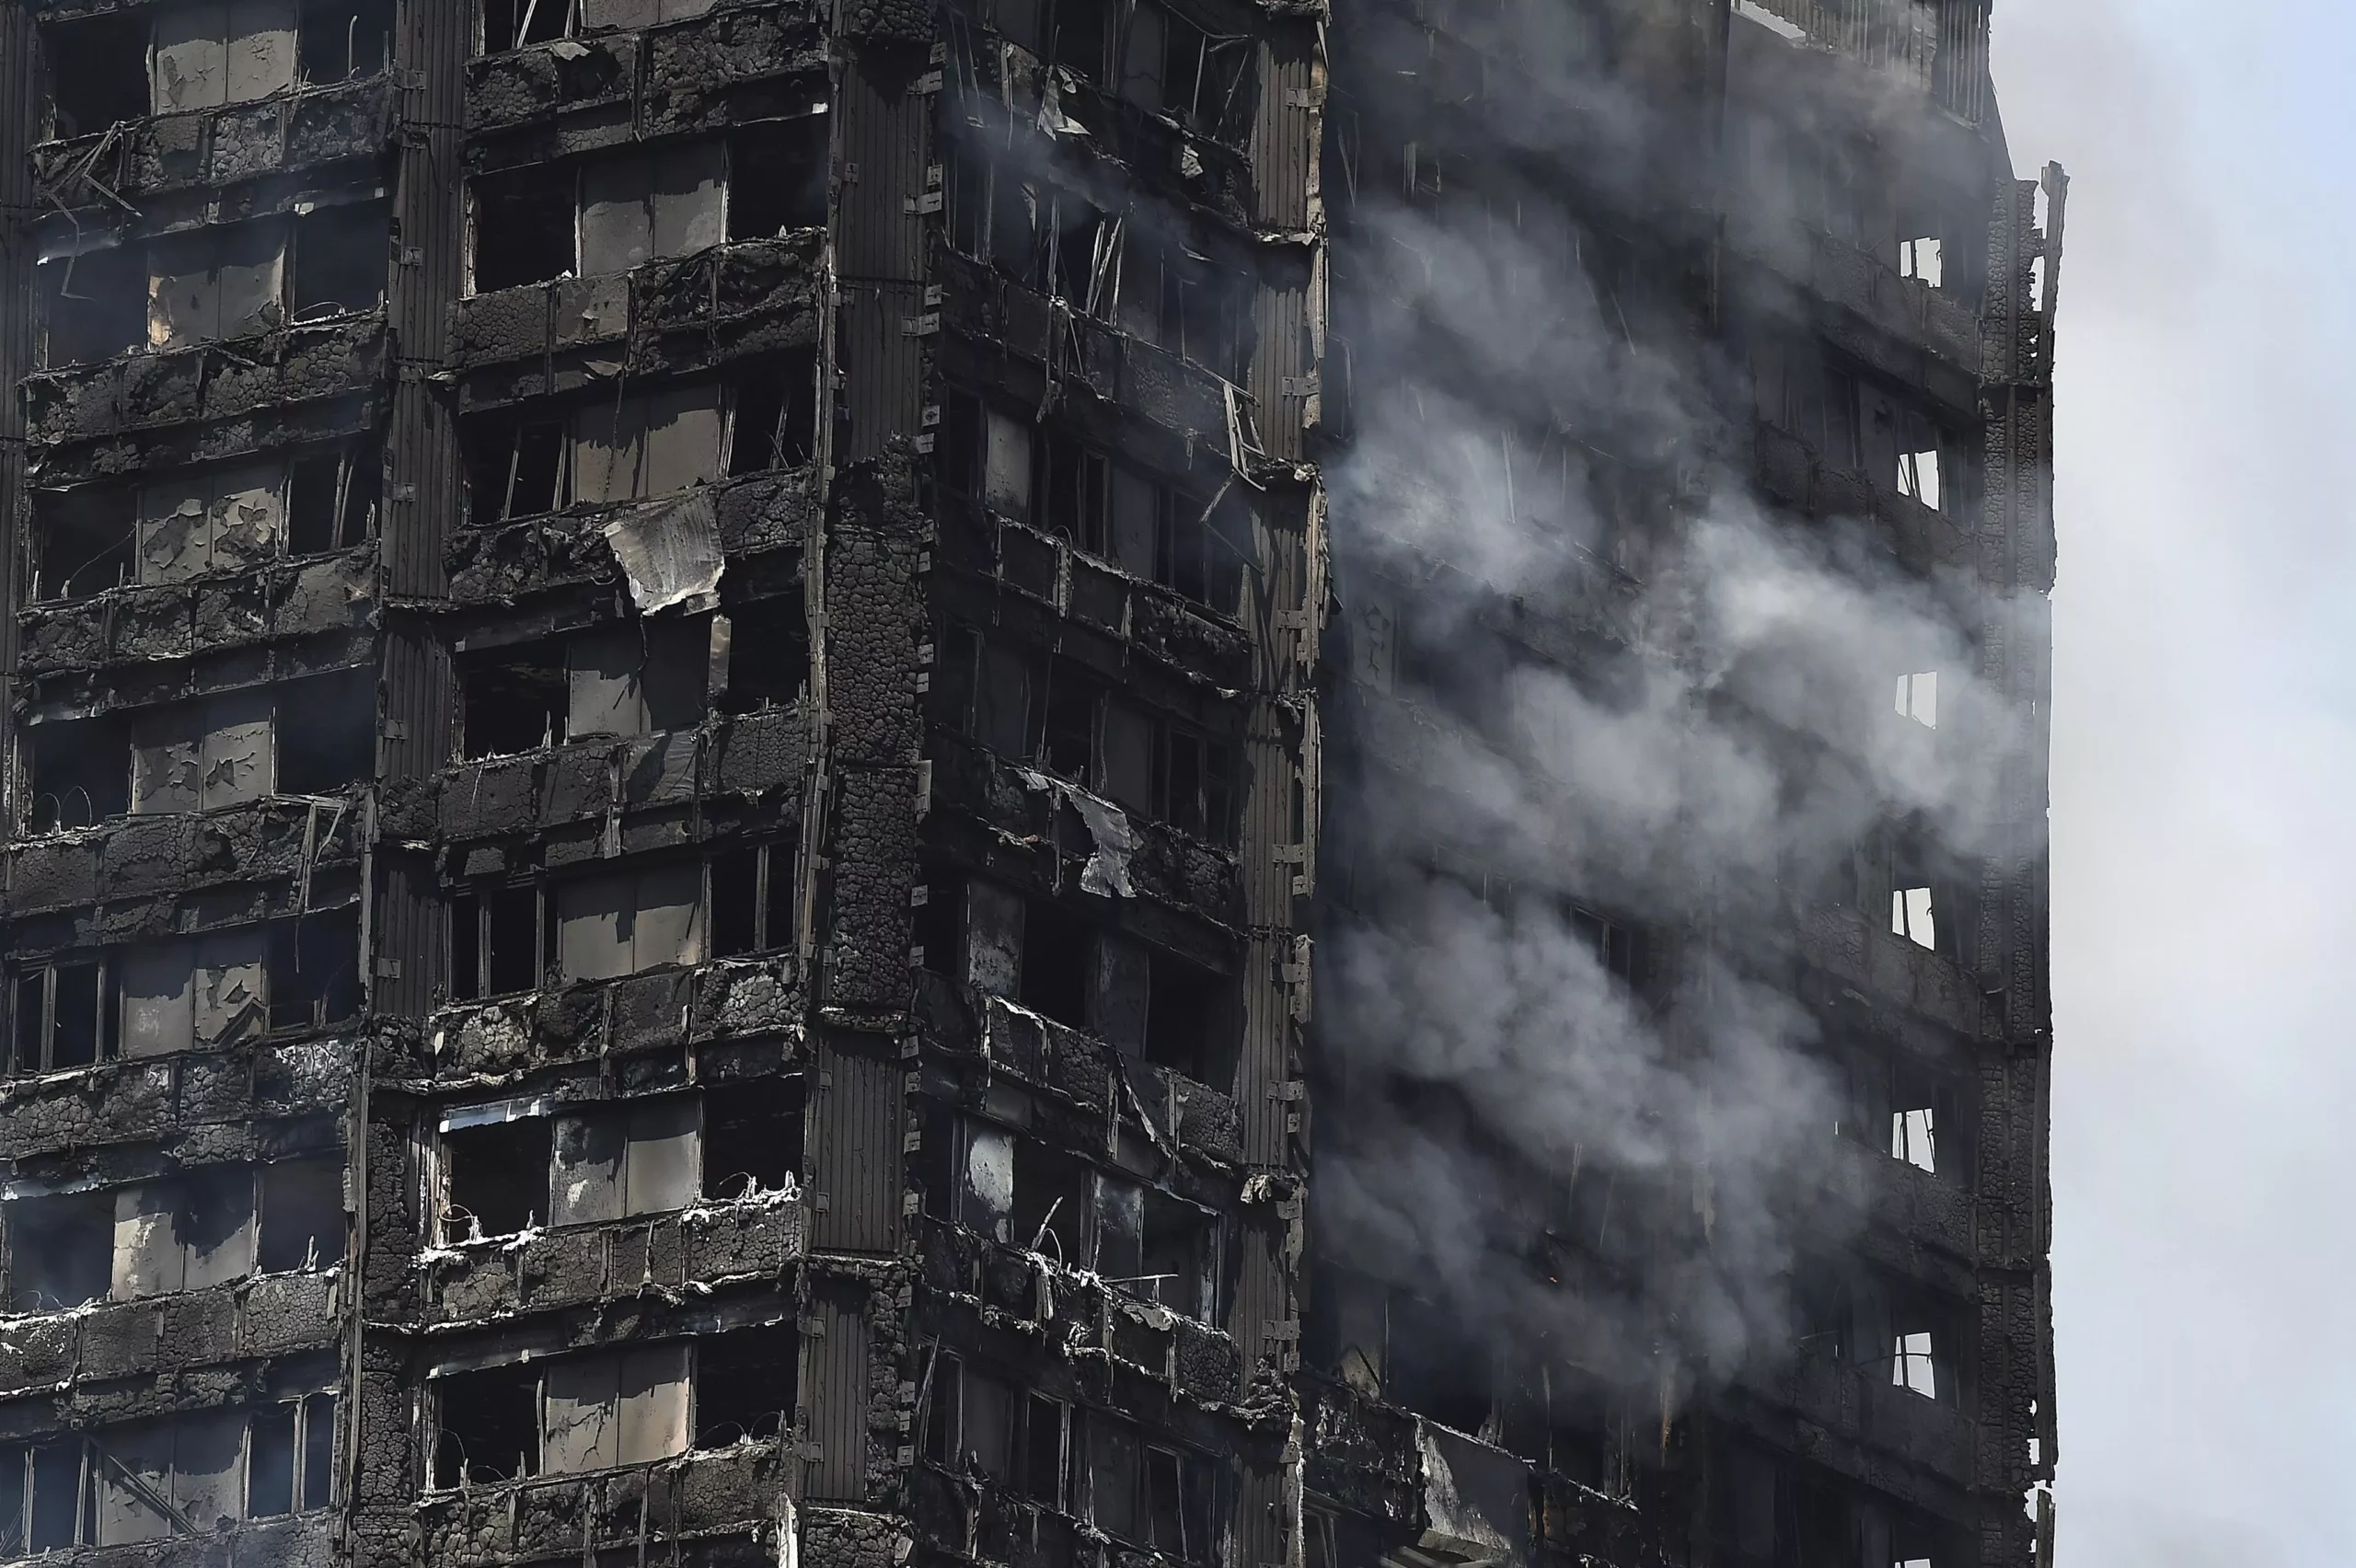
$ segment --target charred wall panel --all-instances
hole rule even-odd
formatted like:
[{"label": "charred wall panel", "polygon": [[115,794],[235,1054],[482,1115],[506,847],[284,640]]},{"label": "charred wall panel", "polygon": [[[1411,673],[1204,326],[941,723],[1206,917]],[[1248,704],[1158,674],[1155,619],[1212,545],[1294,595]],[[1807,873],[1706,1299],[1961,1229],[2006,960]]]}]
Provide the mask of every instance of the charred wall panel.
[{"label": "charred wall panel", "polygon": [[913,282],[926,276],[926,225],[917,198],[929,188],[927,170],[941,73],[919,50],[870,45],[858,49],[842,73],[836,116],[837,269],[845,280]]},{"label": "charred wall panel", "polygon": [[1277,22],[1258,46],[1259,94],[1249,146],[1253,185],[1253,215],[1260,227],[1293,233],[1306,231],[1311,225],[1311,204],[1320,173],[1316,140],[1316,109],[1322,78],[1315,55],[1315,32],[1299,20]]},{"label": "charred wall panel", "polygon": [[819,1251],[887,1255],[898,1251],[905,1183],[902,1157],[906,1115],[907,1079],[896,1044],[886,1036],[830,1031],[822,1037],[816,1053],[817,1075],[813,1096],[814,1175],[814,1244]]},{"label": "charred wall panel", "polygon": [[388,442],[386,559],[393,593],[433,596],[447,592],[443,550],[461,509],[460,463],[451,397],[426,380],[445,362],[448,316],[459,291],[464,259],[462,96],[464,65],[473,39],[475,6],[444,0],[402,0],[398,29],[398,68],[403,74],[396,252],[389,304],[398,367]]},{"label": "charred wall panel", "polygon": [[806,1497],[814,1503],[855,1504],[867,1500],[869,1388],[871,1379],[867,1288],[849,1280],[825,1279],[814,1287],[810,1315],[811,1332],[805,1355],[809,1386],[807,1437],[816,1451],[806,1471]]}]

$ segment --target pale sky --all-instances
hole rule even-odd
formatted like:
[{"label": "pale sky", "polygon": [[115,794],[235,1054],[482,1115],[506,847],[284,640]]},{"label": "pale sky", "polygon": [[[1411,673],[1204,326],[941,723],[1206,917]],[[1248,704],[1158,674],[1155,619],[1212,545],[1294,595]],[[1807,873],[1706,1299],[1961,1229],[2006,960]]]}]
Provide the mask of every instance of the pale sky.
[{"label": "pale sky", "polygon": [[2346,1146],[2356,1124],[2356,1043],[2338,989],[2356,969],[2351,782],[2356,780],[2356,662],[2342,663],[2356,624],[2356,554],[2343,496],[2356,392],[2348,259],[2356,4],[2314,0],[2219,6],[2182,0],[1996,0],[1996,76],[2015,161],[2024,174],[2058,158],[2074,178],[2062,301],[2054,822],[2056,1306],[2061,1433],[2058,1562],[2066,1568],[2342,1568],[2356,1561],[2356,1343],[2350,1335],[2356,1248]]}]

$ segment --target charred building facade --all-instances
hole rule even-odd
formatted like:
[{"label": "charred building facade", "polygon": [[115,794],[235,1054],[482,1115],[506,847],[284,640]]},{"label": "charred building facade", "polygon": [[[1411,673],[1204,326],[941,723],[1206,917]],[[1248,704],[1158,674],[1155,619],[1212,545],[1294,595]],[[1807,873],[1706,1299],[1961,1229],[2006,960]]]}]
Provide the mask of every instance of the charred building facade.
[{"label": "charred building facade", "polygon": [[0,0],[0,445],[6,1078],[0,1088],[0,1556],[248,1565],[1692,1564],[1699,1568],[2024,1568],[2050,1558],[2044,892],[2051,341],[2063,181],[2015,179],[1989,91],[1985,0]]}]

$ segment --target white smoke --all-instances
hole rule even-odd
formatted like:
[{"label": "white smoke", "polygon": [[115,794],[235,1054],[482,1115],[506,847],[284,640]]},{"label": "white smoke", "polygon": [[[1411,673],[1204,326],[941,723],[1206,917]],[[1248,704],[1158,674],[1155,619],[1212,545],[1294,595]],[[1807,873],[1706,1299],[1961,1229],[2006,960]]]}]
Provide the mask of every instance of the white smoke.
[{"label": "white smoke", "polygon": [[[1832,1244],[1859,1218],[1834,1135],[1845,1109],[1807,1012],[1786,993],[1797,930],[1840,898],[1855,854],[1892,823],[1918,829],[1958,865],[1992,847],[2003,767],[2022,743],[2008,708],[1975,680],[1979,656],[1964,632],[2003,614],[1969,581],[1909,574],[1868,527],[1772,518],[1738,474],[1750,391],[1740,365],[1647,348],[1691,339],[1651,317],[1664,291],[1634,286],[1547,196],[1489,172],[1485,226],[1429,216],[1359,180],[1353,228],[1336,238],[1336,272],[1376,306],[1341,322],[1354,421],[1350,455],[1327,468],[1339,592],[1351,638],[1395,621],[1400,704],[1378,697],[1345,721],[1357,767],[1328,769],[1327,836],[1348,882],[1322,949],[1316,1241],[1324,1253],[1467,1314],[1524,1348],[1538,1335],[1631,1383],[1657,1377],[1661,1359],[1721,1377],[1788,1343],[1790,1279],[1808,1238]],[[1636,1233],[1569,1238],[1620,1260],[1611,1283],[1566,1288],[1531,1262],[1533,1241],[1583,1225],[1565,1194],[1600,1171],[1622,1187]],[[1613,974],[1581,905],[1659,934],[1664,964],[1649,1003]],[[1897,711],[1900,679],[1935,672],[1935,728]],[[1654,162],[1659,140],[1614,98],[1628,167]],[[1624,472],[1661,504],[1597,505],[1597,481]],[[1508,121],[1504,144],[1544,146],[1547,126]],[[1549,37],[1528,57],[1565,60],[1576,51]],[[1865,910],[1866,931],[1888,931],[1888,911]],[[1572,636],[1609,625],[1624,644]]]}]

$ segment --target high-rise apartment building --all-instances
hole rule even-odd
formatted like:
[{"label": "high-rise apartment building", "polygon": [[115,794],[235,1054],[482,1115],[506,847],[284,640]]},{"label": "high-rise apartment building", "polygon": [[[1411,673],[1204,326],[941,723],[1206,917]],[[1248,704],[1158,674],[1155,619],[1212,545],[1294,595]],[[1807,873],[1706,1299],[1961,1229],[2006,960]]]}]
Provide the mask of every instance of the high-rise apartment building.
[{"label": "high-rise apartment building", "polygon": [[2050,1557],[2044,867],[2051,353],[2063,182],[2015,180],[1987,81],[1988,0],[0,0],[0,444],[6,1080],[0,1090],[0,1557],[325,1568],[1611,1564],[1747,1568],[2024,1568]]}]

